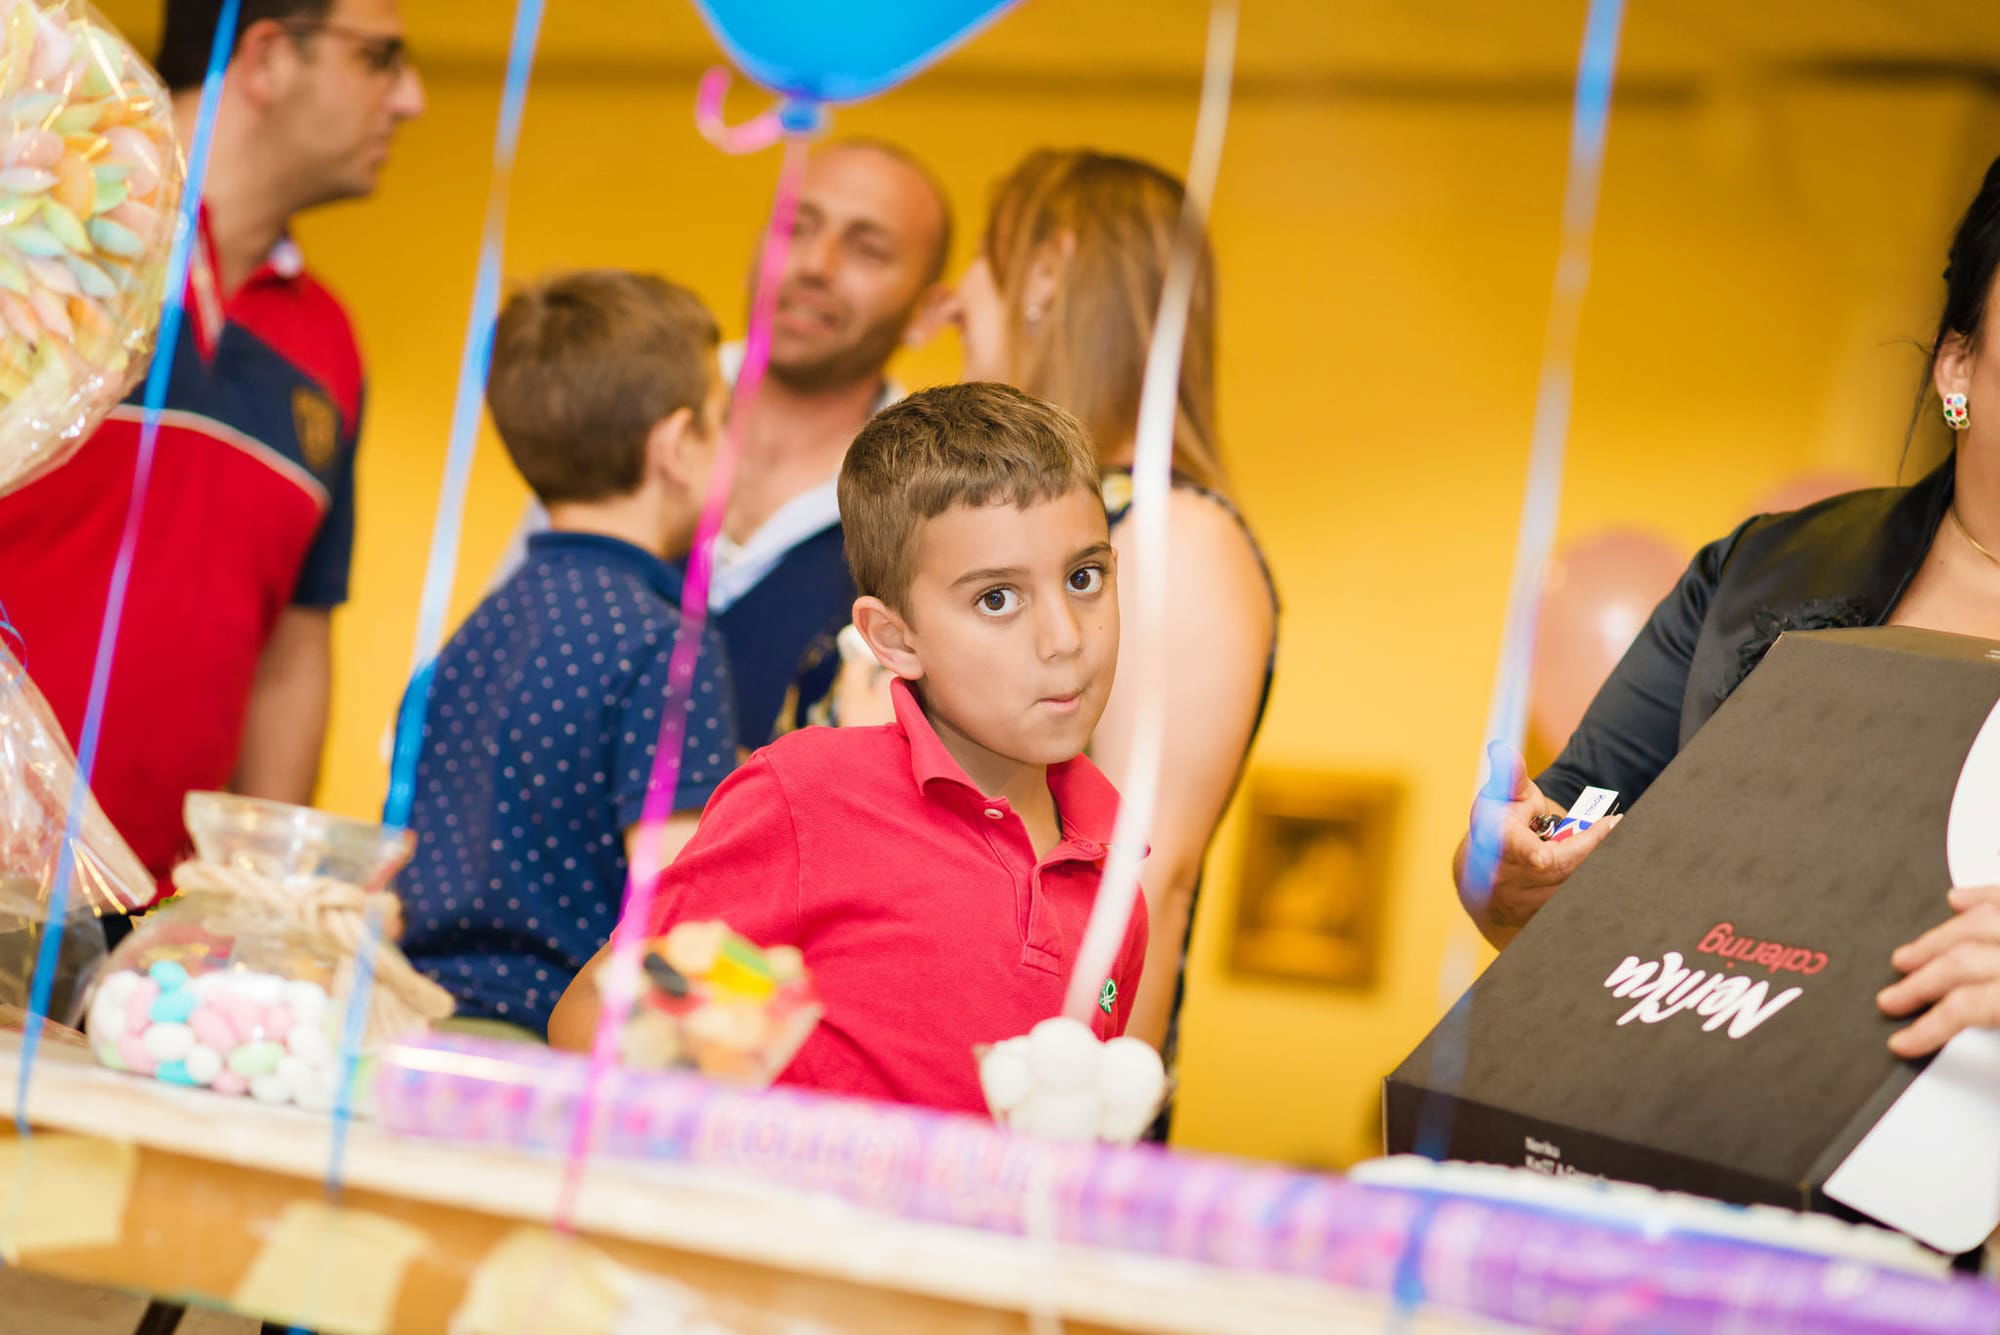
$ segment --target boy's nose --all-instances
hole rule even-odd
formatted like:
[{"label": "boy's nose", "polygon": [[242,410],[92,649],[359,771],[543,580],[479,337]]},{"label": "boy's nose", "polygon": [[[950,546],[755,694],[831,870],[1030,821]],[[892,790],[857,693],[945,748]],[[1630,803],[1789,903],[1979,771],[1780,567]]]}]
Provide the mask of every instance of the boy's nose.
[{"label": "boy's nose", "polygon": [[1081,643],[1081,629],[1074,611],[1066,597],[1052,602],[1044,601],[1038,622],[1039,650],[1044,658],[1052,659],[1071,656],[1079,650]]}]

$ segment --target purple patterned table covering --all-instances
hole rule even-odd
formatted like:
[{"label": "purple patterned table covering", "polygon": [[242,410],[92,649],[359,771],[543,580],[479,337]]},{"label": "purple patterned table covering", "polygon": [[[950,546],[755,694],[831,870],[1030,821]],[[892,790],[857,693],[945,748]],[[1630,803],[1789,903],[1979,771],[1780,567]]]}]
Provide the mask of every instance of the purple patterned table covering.
[{"label": "purple patterned table covering", "polygon": [[[1009,1134],[983,1119],[787,1090],[744,1092],[679,1073],[619,1073],[608,1084],[594,1153],[605,1158],[685,1163],[802,1191],[827,1193],[863,1208],[919,1221],[1025,1234],[1031,1197],[1048,1203],[1061,1240],[1247,1270],[1293,1275],[1538,1328],[1583,1332],[2000,1332],[2000,1289],[1976,1279],[1941,1280],[1742,1241],[1676,1231],[1654,1236],[1640,1225],[1442,1192],[1372,1186],[1265,1165],[1143,1146],[1126,1149],[1051,1143]],[[525,1045],[439,1036],[383,1056],[376,1091],[378,1116],[393,1133],[548,1154],[565,1152],[585,1078],[584,1059]]]}]

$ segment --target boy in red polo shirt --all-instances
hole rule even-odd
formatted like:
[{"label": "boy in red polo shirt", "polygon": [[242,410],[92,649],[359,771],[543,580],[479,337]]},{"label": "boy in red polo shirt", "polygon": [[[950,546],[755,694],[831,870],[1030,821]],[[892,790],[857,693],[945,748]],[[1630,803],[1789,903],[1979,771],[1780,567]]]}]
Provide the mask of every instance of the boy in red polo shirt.
[{"label": "boy in red polo shirt", "polygon": [[[758,752],[716,791],[691,842],[663,879],[650,930],[660,935],[676,922],[721,918],[757,944],[799,946],[824,1004],[825,1016],[780,1082],[974,1113],[984,1109],[972,1047],[1020,1034],[1058,1011],[1099,882],[1119,798],[1084,751],[1111,689],[1119,638],[1115,572],[1093,451],[1083,426],[1065,411],[999,384],[965,384],[922,391],[874,417],[851,445],[838,484],[848,559],[859,591],[853,623],[895,676],[896,722],[876,728],[804,729]],[[1092,1027],[1102,1039],[1122,1033],[1143,962],[1147,922],[1139,901]],[[560,1002],[549,1030],[556,1046],[587,1047],[598,1014],[593,962]]]}]

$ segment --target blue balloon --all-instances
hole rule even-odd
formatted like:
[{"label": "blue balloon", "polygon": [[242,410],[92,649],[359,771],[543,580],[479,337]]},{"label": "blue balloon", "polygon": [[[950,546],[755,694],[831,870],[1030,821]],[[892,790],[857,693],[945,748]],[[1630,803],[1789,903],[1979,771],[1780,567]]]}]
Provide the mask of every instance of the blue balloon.
[{"label": "blue balloon", "polygon": [[757,83],[799,102],[844,102],[875,95],[906,79],[993,20],[1019,0],[693,0],[731,59]]}]

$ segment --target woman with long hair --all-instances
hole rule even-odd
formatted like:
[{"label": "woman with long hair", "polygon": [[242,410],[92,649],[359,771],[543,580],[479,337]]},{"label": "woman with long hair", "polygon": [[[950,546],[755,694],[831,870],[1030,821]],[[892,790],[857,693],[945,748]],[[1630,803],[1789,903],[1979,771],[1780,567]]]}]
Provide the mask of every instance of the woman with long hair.
[{"label": "woman with long hair", "polygon": [[1085,150],[1041,150],[1028,156],[998,187],[979,256],[958,286],[957,313],[965,349],[964,378],[1006,381],[1069,410],[1091,428],[1100,459],[1126,625],[1125,663],[1091,748],[1094,759],[1123,790],[1135,725],[1133,662],[1144,654],[1171,664],[1163,771],[1143,879],[1152,927],[1145,972],[1127,1031],[1172,1053],[1171,1036],[1204,856],[1236,783],[1266,704],[1275,645],[1278,601],[1252,533],[1229,497],[1216,424],[1215,289],[1212,254],[1203,240],[1180,371],[1173,448],[1169,585],[1170,625],[1156,643],[1135,639],[1137,597],[1145,576],[1132,552],[1130,469],[1145,362],[1184,197],[1181,182],[1159,168],[1134,159]]}]

